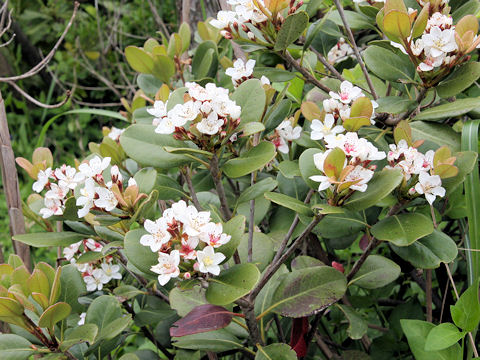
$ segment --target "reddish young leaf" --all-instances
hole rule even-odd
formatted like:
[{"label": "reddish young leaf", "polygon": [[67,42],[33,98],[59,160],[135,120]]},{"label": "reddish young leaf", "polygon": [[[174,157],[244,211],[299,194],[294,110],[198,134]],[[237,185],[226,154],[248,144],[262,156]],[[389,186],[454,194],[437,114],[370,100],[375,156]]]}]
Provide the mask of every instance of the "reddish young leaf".
[{"label": "reddish young leaf", "polygon": [[173,337],[179,337],[199,333],[213,331],[226,327],[231,321],[235,314],[222,307],[209,304],[205,304],[196,307],[186,315],[186,316],[174,323],[170,329],[170,335]]},{"label": "reddish young leaf", "polygon": [[305,337],[307,334],[309,328],[308,317],[303,317],[301,318],[294,318],[293,320],[291,334],[290,345],[296,353],[298,358],[306,356],[307,352],[307,346],[305,341]]}]

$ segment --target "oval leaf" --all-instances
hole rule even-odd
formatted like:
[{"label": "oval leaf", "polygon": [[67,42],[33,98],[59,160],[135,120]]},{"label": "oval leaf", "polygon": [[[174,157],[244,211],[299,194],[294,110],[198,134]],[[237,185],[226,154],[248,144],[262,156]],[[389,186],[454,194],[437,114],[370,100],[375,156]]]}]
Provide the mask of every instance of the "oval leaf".
[{"label": "oval leaf", "polygon": [[222,169],[229,178],[237,178],[246,175],[263,167],[275,157],[276,153],[274,143],[263,141],[256,146],[241,155],[240,157],[228,160],[223,166]]},{"label": "oval leaf", "polygon": [[403,214],[386,217],[371,228],[371,232],[377,239],[390,242],[398,246],[407,246],[413,243],[417,240],[432,233],[434,229],[431,220],[425,216],[419,213],[410,213],[406,214]]},{"label": "oval leaf", "polygon": [[174,323],[170,329],[170,335],[173,337],[180,337],[193,334],[212,331],[226,327],[231,321],[234,315],[235,314],[222,307],[209,304],[205,304],[196,307],[184,317]]},{"label": "oval leaf", "polygon": [[400,274],[401,270],[397,264],[387,258],[377,255],[370,255],[350,282],[349,285],[354,284],[363,288],[370,289],[374,289],[382,287],[396,280]]},{"label": "oval leaf", "polygon": [[68,304],[63,302],[59,302],[47,308],[40,317],[38,324],[39,326],[44,328],[53,329],[55,324],[59,322],[68,317],[71,311],[71,306]]}]

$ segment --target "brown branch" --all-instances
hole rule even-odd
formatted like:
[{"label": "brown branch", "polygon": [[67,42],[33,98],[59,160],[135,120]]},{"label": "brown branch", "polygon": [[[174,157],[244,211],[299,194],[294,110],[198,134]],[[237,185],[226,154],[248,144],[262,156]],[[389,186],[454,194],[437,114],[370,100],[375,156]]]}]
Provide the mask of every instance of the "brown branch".
[{"label": "brown branch", "polygon": [[147,0],[149,6],[153,16],[155,22],[160,28],[164,35],[168,38],[170,37],[170,34],[165,24],[159,14],[156,8],[155,4],[152,3],[152,0]]},{"label": "brown branch", "polygon": [[331,89],[319,82],[308,70],[303,67],[292,57],[288,51],[285,51],[285,52],[282,56],[287,62],[303,75],[306,81],[311,83],[319,88],[324,91],[328,93],[332,90]]},{"label": "brown branch", "polygon": [[[25,222],[22,210],[22,203],[19,188],[18,176],[15,164],[15,156],[11,144],[4,102],[0,91],[0,161],[3,184],[8,209],[8,213],[10,220],[10,232],[11,236],[25,233]],[[13,247],[17,255],[19,255],[27,268],[31,270],[30,249],[28,245],[12,240]]]},{"label": "brown branch", "polygon": [[74,7],[72,15],[64,31],[52,49],[45,58],[30,70],[23,74],[17,76],[9,77],[0,77],[0,82],[16,81],[30,77],[40,72],[49,62],[53,57],[55,53],[64,39],[67,33],[72,25],[77,13],[80,4],[76,1],[74,4]]},{"label": "brown branch", "polygon": [[364,63],[357,46],[352,32],[347,20],[346,19],[344,11],[342,6],[339,0],[333,0],[336,6],[346,31],[355,55],[367,82],[374,100],[378,100],[378,96],[376,92],[370,77]]},{"label": "brown branch", "polygon": [[308,48],[316,55],[318,60],[323,64],[325,68],[329,70],[335,77],[341,81],[344,81],[345,79],[336,69],[336,68],[327,61],[320,52],[318,52],[312,45]]},{"label": "brown branch", "polygon": [[189,190],[190,195],[192,199],[192,201],[197,209],[199,211],[203,210],[203,209],[199,201],[195,190],[193,186],[193,184],[191,180],[190,168],[187,166],[183,172],[182,170],[182,174]]},{"label": "brown branch", "polygon": [[15,88],[21,95],[34,104],[40,107],[47,109],[55,109],[60,107],[67,103],[67,102],[70,98],[72,94],[72,91],[68,90],[67,91],[65,95],[65,98],[60,102],[56,104],[51,105],[43,103],[37,100],[31,96],[17,85],[15,82],[11,81],[7,81],[8,84]]},{"label": "brown branch", "polygon": [[365,250],[362,254],[359,260],[356,262],[347,276],[347,281],[350,281],[360,269],[361,267],[364,263],[367,258],[371,253],[380,243],[381,242],[377,241],[373,236],[369,244]]},{"label": "brown branch", "polygon": [[219,167],[218,157],[214,154],[211,160],[210,165],[210,170],[220,202],[220,209],[225,220],[231,219],[232,215],[231,211],[227,202],[225,192],[222,181],[221,174]]}]

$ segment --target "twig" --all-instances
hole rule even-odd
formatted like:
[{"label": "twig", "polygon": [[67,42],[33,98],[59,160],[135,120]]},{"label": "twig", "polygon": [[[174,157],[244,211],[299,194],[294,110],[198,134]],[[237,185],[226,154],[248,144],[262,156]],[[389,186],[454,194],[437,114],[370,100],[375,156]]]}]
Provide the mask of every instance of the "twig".
[{"label": "twig", "polygon": [[332,90],[331,89],[319,82],[308,70],[303,67],[292,57],[288,51],[285,51],[285,52],[282,56],[287,62],[302,74],[305,78],[305,80],[311,83],[319,88],[324,91],[328,93]]},{"label": "twig", "polygon": [[[448,264],[444,263],[448,276],[454,290],[457,300],[459,299],[459,294],[457,290]],[[470,343],[472,347],[473,352],[476,358],[480,356],[479,355],[471,332],[468,333]]]},{"label": "twig", "polygon": [[210,170],[220,202],[220,206],[222,214],[223,214],[224,220],[229,220],[232,216],[231,210],[228,205],[222,181],[219,167],[218,158],[216,154],[214,154],[211,160],[210,165]]},{"label": "twig", "polygon": [[336,68],[327,61],[320,52],[319,52],[312,46],[310,46],[309,49],[316,55],[318,59],[324,66],[326,68],[338,79],[341,81],[344,81],[345,79],[336,69]]},{"label": "twig", "polygon": [[182,173],[183,176],[189,190],[192,201],[197,209],[197,210],[201,211],[202,207],[198,200],[197,195],[192,183],[191,179],[190,168],[189,169],[188,165]]},{"label": "twig", "polygon": [[75,1],[72,15],[64,31],[52,49],[45,58],[30,70],[23,74],[17,76],[9,77],[0,77],[0,82],[12,81],[16,81],[30,77],[40,72],[49,62],[53,57],[55,53],[64,39],[67,33],[72,25],[74,19],[75,19],[79,5],[80,5],[78,1]]},{"label": "twig", "polygon": [[377,241],[373,236],[370,242],[358,261],[356,262],[347,276],[347,280],[350,281],[360,269],[363,264],[367,258],[375,248],[381,242]]},{"label": "twig", "polygon": [[327,358],[328,359],[332,359],[334,356],[333,352],[330,349],[327,344],[326,344],[318,333],[315,333],[315,339],[317,344],[321,350],[325,355]]},{"label": "twig", "polygon": [[273,317],[274,320],[278,331],[279,337],[279,339],[281,343],[285,343],[286,341],[285,335],[284,334],[283,329],[281,325],[280,320],[277,314],[274,314]]},{"label": "twig", "polygon": [[348,36],[350,42],[353,49],[358,62],[365,77],[371,93],[375,101],[378,97],[370,77],[364,63],[357,46],[352,32],[347,20],[346,19],[344,11],[342,6],[339,0],[333,0],[336,6]]},{"label": "twig", "polygon": [[430,269],[426,269],[426,308],[427,312],[426,317],[428,322],[432,322],[432,270]]},{"label": "twig", "polygon": [[151,0],[147,0],[155,22],[160,28],[164,35],[165,35],[168,39],[170,35],[168,30],[165,24],[159,14],[157,10],[155,5],[153,4]]},{"label": "twig", "polygon": [[241,305],[242,312],[245,314],[245,318],[246,324],[248,328],[251,339],[254,345],[258,344],[262,345],[264,344],[260,335],[260,333],[255,315],[253,302],[249,302],[249,303],[245,305]]},{"label": "twig", "polygon": [[15,88],[21,95],[34,104],[40,107],[47,109],[54,109],[64,106],[70,98],[72,94],[72,91],[68,90],[67,91],[65,95],[65,98],[60,102],[56,104],[51,105],[43,103],[37,100],[31,96],[17,85],[15,82],[11,81],[7,81],[8,84]]},{"label": "twig", "polygon": [[[248,262],[252,262],[253,256],[253,234],[254,230],[255,210],[255,199],[251,199],[250,202],[249,222],[248,237],[248,241],[247,260]],[[251,172],[251,185],[252,187],[255,183],[255,172]]]}]

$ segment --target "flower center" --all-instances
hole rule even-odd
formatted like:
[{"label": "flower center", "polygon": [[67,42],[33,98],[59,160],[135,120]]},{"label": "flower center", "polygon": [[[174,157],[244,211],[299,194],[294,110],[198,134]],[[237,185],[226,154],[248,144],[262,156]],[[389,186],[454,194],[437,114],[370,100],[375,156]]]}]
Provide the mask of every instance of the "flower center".
[{"label": "flower center", "polygon": [[205,257],[203,260],[203,262],[207,267],[213,264],[213,259],[209,257]]}]

